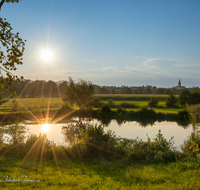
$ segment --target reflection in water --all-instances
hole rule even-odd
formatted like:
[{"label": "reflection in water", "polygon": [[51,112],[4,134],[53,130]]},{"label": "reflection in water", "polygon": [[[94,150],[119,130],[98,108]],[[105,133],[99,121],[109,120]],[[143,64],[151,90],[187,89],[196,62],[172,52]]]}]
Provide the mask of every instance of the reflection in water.
[{"label": "reflection in water", "polygon": [[62,133],[64,137],[65,142],[71,144],[74,142],[78,142],[81,139],[82,135],[80,135],[86,131],[86,129],[87,123],[83,123],[80,119],[78,122],[74,123],[68,123],[63,126],[62,127]]},{"label": "reflection in water", "polygon": [[45,132],[49,131],[50,127],[50,125],[49,124],[45,124],[42,126],[42,130]]},{"label": "reflection in water", "polygon": [[3,142],[10,144],[18,144],[23,143],[26,137],[26,135],[28,131],[28,129],[26,125],[22,124],[17,121],[13,124],[9,123],[6,125],[1,125],[0,128],[0,143],[4,143]]},{"label": "reflection in water", "polygon": [[175,146],[180,146],[183,142],[190,134],[193,130],[191,126],[187,123],[181,120],[173,121],[168,122],[166,121],[151,119],[144,119],[140,118],[135,121],[129,121],[121,119],[113,120],[108,119],[108,120],[100,120],[95,119],[87,118],[81,120],[78,118],[74,118],[71,120],[63,120],[63,123],[43,125],[41,124],[30,124],[30,122],[26,122],[27,127],[18,124],[2,126],[0,128],[0,144],[7,138],[7,143],[13,144],[24,141],[28,134],[26,129],[29,128],[29,132],[38,136],[45,133],[48,139],[55,142],[57,144],[62,145],[68,143],[68,144],[81,138],[81,132],[86,130],[87,123],[92,124],[105,124],[105,131],[110,129],[118,136],[129,139],[134,139],[138,137],[145,141],[147,140],[147,134],[151,139],[155,138],[155,137],[159,129],[166,139],[170,139],[173,135],[175,142]]}]

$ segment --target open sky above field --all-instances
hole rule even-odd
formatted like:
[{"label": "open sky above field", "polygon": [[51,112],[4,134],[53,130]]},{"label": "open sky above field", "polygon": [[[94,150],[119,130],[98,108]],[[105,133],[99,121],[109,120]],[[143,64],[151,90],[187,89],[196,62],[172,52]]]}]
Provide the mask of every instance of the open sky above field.
[{"label": "open sky above field", "polygon": [[[16,74],[24,76],[26,79],[55,80],[53,81],[68,80],[68,76],[72,76],[75,80],[80,79],[89,80],[98,85],[114,85],[118,86],[125,85],[133,86],[146,85],[154,85],[158,87],[168,87],[177,86],[180,77],[183,86],[187,87],[200,86],[200,23],[200,1],[198,0],[132,0],[27,0],[23,0],[18,3],[5,3],[0,12],[0,17],[7,18],[15,32],[19,32],[21,37],[27,40],[24,56],[24,64],[18,67]],[[41,53],[45,50],[49,50],[52,54],[52,59],[48,60],[41,59]]]}]

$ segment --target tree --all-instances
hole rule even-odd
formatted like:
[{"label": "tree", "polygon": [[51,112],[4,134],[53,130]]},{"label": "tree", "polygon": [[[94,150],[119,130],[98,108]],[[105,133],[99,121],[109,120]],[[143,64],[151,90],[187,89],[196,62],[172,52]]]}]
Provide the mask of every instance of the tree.
[{"label": "tree", "polygon": [[167,97],[166,106],[172,108],[177,107],[178,98],[175,96],[170,92],[169,96]]},{"label": "tree", "polygon": [[11,2],[12,3],[16,3],[14,2],[18,3],[20,1],[18,0],[1,0],[0,3],[0,11],[2,7],[5,2],[7,3]]},{"label": "tree", "polygon": [[157,107],[158,105],[158,99],[155,97],[151,97],[151,100],[148,104],[149,107]]},{"label": "tree", "polygon": [[182,90],[178,98],[179,102],[179,103],[181,106],[185,106],[186,104],[190,104],[191,96],[191,92],[190,94],[189,90],[185,89],[186,90]]},{"label": "tree", "polygon": [[66,87],[65,93],[65,97],[63,97],[63,101],[67,101],[71,106],[78,105],[79,107],[80,108],[88,105],[95,99],[94,96],[94,85],[89,81],[85,81],[81,79],[78,83],[75,83],[71,77],[69,77],[69,82],[67,82]]},{"label": "tree", "polygon": [[193,104],[200,104],[200,92],[195,91],[191,93],[191,99],[190,103]]},{"label": "tree", "polygon": [[[13,33],[12,30],[13,30],[10,24],[5,20],[7,19],[0,18],[0,41],[2,45],[2,47],[0,47],[0,91],[2,94],[5,90],[12,96],[16,96],[16,93],[9,87],[12,85],[16,83],[21,81],[19,80],[24,78],[13,75],[12,71],[15,71],[17,69],[16,65],[21,65],[23,64],[22,59],[23,53],[25,49],[25,41],[24,41],[19,37],[19,33]],[[1,0],[0,3],[0,10],[5,2],[9,3],[10,2],[19,2],[19,0]]]}]

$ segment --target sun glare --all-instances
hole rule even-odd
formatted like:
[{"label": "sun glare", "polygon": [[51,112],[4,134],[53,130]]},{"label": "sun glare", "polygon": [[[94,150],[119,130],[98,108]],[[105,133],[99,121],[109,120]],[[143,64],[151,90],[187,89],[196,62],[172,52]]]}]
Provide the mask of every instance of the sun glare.
[{"label": "sun glare", "polygon": [[42,126],[42,130],[45,132],[49,131],[50,127],[50,125],[49,124],[45,124]]},{"label": "sun glare", "polygon": [[51,52],[47,50],[45,52],[44,50],[41,54],[41,58],[45,61],[49,61],[52,60],[52,52]]}]

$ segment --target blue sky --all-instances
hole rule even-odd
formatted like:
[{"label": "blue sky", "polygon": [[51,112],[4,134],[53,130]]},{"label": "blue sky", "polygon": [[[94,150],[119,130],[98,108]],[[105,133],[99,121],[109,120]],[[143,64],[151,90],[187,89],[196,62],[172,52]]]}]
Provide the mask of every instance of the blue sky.
[{"label": "blue sky", "polygon": [[[18,67],[16,74],[24,76],[26,79],[55,80],[53,81],[67,80],[70,75],[76,80],[80,79],[89,80],[98,85],[113,85],[117,86],[126,85],[130,86],[149,85],[154,85],[158,87],[169,87],[176,86],[180,77],[183,86],[187,87],[200,86],[200,21],[200,0],[96,0],[23,0],[18,3],[5,3],[0,13],[0,17],[6,18],[11,24],[15,32],[19,32],[21,37],[27,40],[24,56],[24,64]],[[40,55],[46,48],[53,53],[53,59],[47,62],[42,60]]]}]

